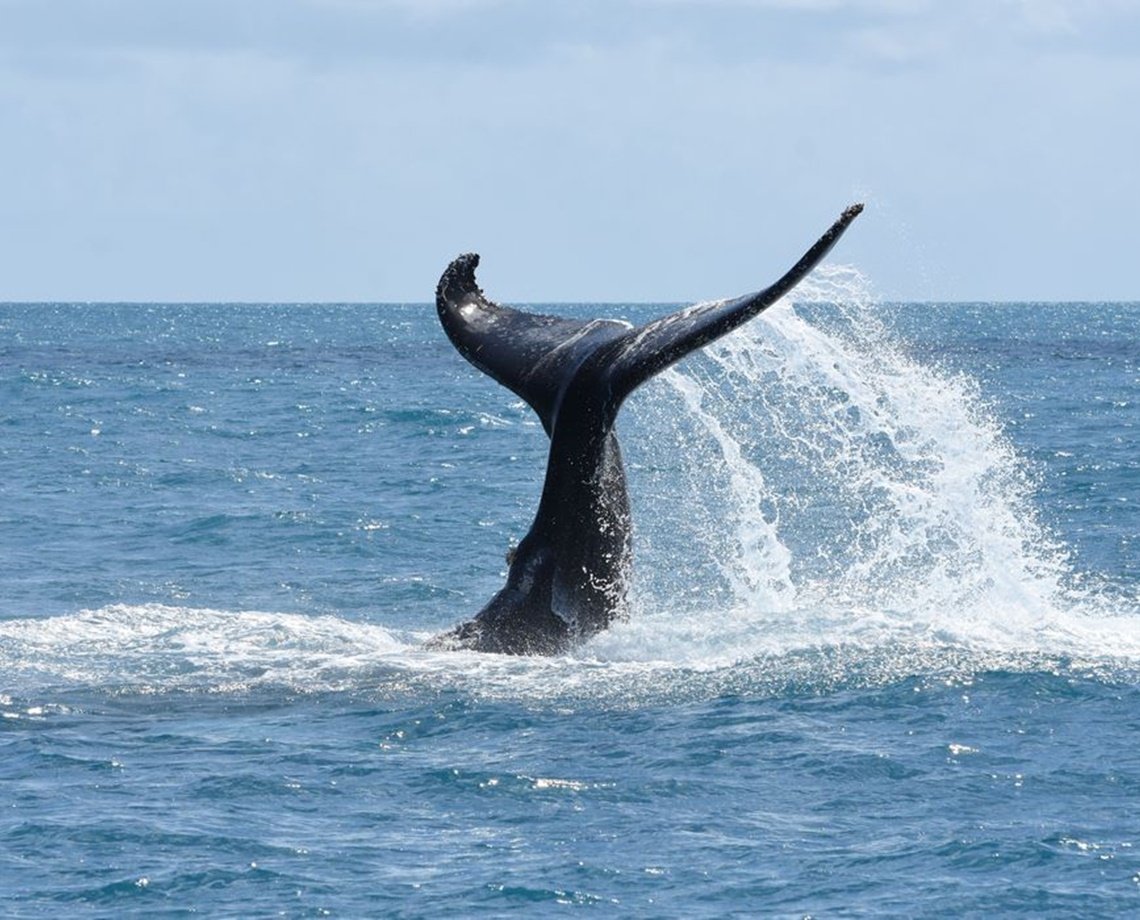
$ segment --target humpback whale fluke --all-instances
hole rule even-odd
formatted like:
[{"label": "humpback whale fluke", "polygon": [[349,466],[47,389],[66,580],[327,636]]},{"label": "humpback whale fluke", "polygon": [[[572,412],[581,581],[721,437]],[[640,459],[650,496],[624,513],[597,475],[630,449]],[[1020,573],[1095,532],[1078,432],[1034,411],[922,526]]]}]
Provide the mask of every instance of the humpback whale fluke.
[{"label": "humpback whale fluke", "polygon": [[478,254],[462,254],[447,267],[437,287],[437,311],[446,335],[467,360],[524,399],[536,411],[551,442],[541,500],[533,523],[511,557],[507,583],[473,619],[432,640],[432,645],[517,654],[554,654],[602,630],[624,614],[631,555],[630,514],[623,463],[613,425],[622,402],[635,388],[688,354],[735,329],[783,297],[820,262],[863,208],[857,203],[846,209],[822,237],[774,285],[740,298],[693,306],[636,328],[611,320],[582,321],[530,313],[502,307],[486,299],[475,281]]}]

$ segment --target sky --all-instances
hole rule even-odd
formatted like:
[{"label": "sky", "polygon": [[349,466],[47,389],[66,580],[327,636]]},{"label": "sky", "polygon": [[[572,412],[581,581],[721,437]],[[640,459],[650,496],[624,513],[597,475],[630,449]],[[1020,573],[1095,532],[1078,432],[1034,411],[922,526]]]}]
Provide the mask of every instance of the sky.
[{"label": "sky", "polygon": [[211,0],[0,0],[0,300],[430,302],[441,270],[460,251],[481,253],[480,281],[490,297],[505,302],[683,302],[744,293],[772,282],[854,200],[868,206],[831,257],[866,274],[875,295],[888,300],[1140,300],[1140,3],[1128,0]]}]

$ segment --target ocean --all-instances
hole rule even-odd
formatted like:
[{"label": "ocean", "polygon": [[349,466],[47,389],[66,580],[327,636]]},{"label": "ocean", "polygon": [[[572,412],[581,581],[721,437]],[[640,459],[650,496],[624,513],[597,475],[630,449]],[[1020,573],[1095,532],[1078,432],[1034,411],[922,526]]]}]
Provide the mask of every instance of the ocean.
[{"label": "ocean", "polygon": [[[506,550],[526,532],[541,486],[547,439],[528,407],[459,358],[427,304],[0,304],[0,917],[396,917],[550,915],[576,910],[640,917],[868,916],[1136,916],[1140,891],[1140,304],[880,304],[854,270],[830,267],[753,323],[639,390],[618,418],[634,508],[635,569],[631,617],[566,656],[541,659],[424,650],[423,640],[473,614],[503,583]],[[565,305],[542,311],[646,321],[671,305]]]}]

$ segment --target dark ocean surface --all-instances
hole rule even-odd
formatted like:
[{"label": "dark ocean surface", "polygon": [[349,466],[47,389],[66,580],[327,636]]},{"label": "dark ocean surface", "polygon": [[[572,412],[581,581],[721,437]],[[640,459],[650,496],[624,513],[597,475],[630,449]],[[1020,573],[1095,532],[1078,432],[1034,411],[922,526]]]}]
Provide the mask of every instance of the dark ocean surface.
[{"label": "dark ocean surface", "polygon": [[[547,445],[541,426],[521,401],[462,362],[426,305],[0,305],[0,917],[390,917],[548,915],[584,908],[612,916],[1135,916],[1140,910],[1140,304],[882,304],[865,302],[855,273],[833,268],[750,326],[639,391],[618,420],[635,505],[635,597],[631,619],[567,656],[545,660],[424,651],[421,641],[475,612],[503,582],[505,550],[525,533],[538,498]],[[567,305],[542,310],[645,320],[670,306]]]}]

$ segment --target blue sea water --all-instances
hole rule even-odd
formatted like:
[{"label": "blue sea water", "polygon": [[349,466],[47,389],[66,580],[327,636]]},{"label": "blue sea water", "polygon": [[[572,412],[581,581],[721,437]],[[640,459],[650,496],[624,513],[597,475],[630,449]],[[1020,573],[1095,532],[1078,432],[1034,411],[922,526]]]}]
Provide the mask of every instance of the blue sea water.
[{"label": "blue sea water", "polygon": [[[505,550],[526,531],[541,485],[546,439],[530,410],[455,354],[428,305],[0,304],[0,916],[541,916],[577,909],[646,917],[911,915],[1133,916],[1140,902],[1140,304],[881,304],[866,300],[856,274],[834,268],[756,322],[639,391],[618,421],[635,505],[636,579],[631,619],[562,658],[532,659],[423,650],[421,640],[473,613],[502,583]],[[550,311],[645,320],[670,306],[566,305]]]}]

